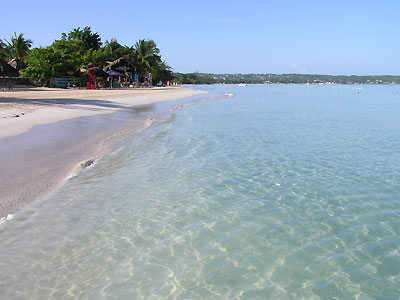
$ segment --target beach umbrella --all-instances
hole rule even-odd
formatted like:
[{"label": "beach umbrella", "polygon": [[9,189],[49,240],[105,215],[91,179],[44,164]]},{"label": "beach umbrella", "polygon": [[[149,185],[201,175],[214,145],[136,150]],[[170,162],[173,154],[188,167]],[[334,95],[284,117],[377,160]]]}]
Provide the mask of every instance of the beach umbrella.
[{"label": "beach umbrella", "polygon": [[111,76],[125,76],[125,75],[116,71],[112,70],[108,71],[106,73]]},{"label": "beach umbrella", "polygon": [[125,76],[124,74],[117,72],[113,70],[108,71],[106,72],[110,77],[111,75],[111,88],[113,84],[113,76]]}]

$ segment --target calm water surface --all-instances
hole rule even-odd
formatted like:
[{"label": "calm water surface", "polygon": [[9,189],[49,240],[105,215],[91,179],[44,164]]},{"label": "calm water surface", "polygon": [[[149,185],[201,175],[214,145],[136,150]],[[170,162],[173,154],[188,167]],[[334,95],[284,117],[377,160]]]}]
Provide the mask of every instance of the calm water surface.
[{"label": "calm water surface", "polygon": [[118,151],[102,160],[94,167],[72,179],[58,191],[21,212],[12,220],[0,225],[0,299],[400,299],[400,86],[342,86],[262,85],[241,87],[233,86],[198,87],[218,95],[227,92],[235,93],[235,97],[191,105],[175,111],[172,116],[154,125],[130,140]]}]

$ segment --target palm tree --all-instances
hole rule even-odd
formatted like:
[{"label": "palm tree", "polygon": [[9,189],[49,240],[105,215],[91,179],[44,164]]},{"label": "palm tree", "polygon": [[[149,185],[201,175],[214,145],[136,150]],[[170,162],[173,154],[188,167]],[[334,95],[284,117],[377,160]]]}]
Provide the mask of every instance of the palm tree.
[{"label": "palm tree", "polygon": [[127,53],[126,46],[124,46],[120,45],[115,38],[110,41],[112,42],[107,41],[104,43],[104,47],[102,48],[105,52],[107,59],[112,61],[117,59],[121,57]]},{"label": "palm tree", "polygon": [[154,70],[153,81],[157,83],[161,81],[162,83],[166,83],[168,81],[172,81],[173,77],[173,73],[172,69],[165,61],[161,61],[163,62],[158,63],[155,69]]},{"label": "palm tree", "polygon": [[161,63],[161,56],[159,55],[160,51],[153,40],[147,40],[141,39],[134,45],[133,60],[137,66],[142,77],[148,72],[153,72],[159,63]]},{"label": "palm tree", "polygon": [[18,35],[14,32],[14,36],[11,38],[11,42],[10,42],[6,40],[7,46],[7,48],[10,54],[10,56],[18,61],[23,62],[29,51],[32,44],[32,41],[29,39],[24,39],[23,35],[22,33]]},{"label": "palm tree", "polygon": [[7,61],[9,59],[9,55],[7,47],[7,46],[0,38],[0,60]]}]

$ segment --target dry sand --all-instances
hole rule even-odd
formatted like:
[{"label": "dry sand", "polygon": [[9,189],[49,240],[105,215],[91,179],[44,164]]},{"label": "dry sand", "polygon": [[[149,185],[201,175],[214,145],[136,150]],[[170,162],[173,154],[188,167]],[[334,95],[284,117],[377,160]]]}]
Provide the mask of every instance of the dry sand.
[{"label": "dry sand", "polygon": [[17,135],[30,130],[33,127],[40,124],[46,124],[68,119],[84,116],[91,116],[101,114],[111,113],[119,110],[137,105],[141,105],[164,101],[177,100],[206,92],[202,91],[183,88],[162,88],[140,89],[104,90],[74,90],[58,89],[36,88],[27,88],[25,89],[15,89],[11,91],[0,91],[0,139],[5,137]]},{"label": "dry sand", "polygon": [[[125,136],[133,134],[148,126],[147,121],[152,112],[142,108],[134,110],[135,106],[150,106],[156,102],[177,100],[201,94],[206,92],[182,88],[160,88],[116,90],[71,90],[32,88],[28,89],[16,89],[12,91],[0,92],[0,220],[9,214],[13,214],[33,201],[42,197],[65,183],[70,175],[80,169],[82,163],[89,162],[100,157],[110,150],[114,144]],[[119,120],[118,116],[126,117],[134,122],[127,122]]]}]

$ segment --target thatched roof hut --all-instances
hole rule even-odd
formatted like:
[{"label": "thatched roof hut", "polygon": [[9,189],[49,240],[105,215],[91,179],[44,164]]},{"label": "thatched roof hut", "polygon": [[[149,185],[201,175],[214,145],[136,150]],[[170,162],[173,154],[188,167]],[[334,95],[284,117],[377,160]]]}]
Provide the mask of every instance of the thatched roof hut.
[{"label": "thatched roof hut", "polygon": [[8,62],[8,64],[18,71],[19,71],[28,67],[28,65],[24,62],[16,58],[14,58]]},{"label": "thatched roof hut", "polygon": [[134,73],[135,72],[137,68],[136,67],[133,63],[126,59],[122,57],[112,62],[104,68],[105,73],[106,72],[112,70],[123,73],[126,72],[130,72]]},{"label": "thatched roof hut", "polygon": [[8,77],[19,77],[19,71],[13,67],[8,63],[2,60],[0,60],[0,76],[3,77],[3,76]]}]

